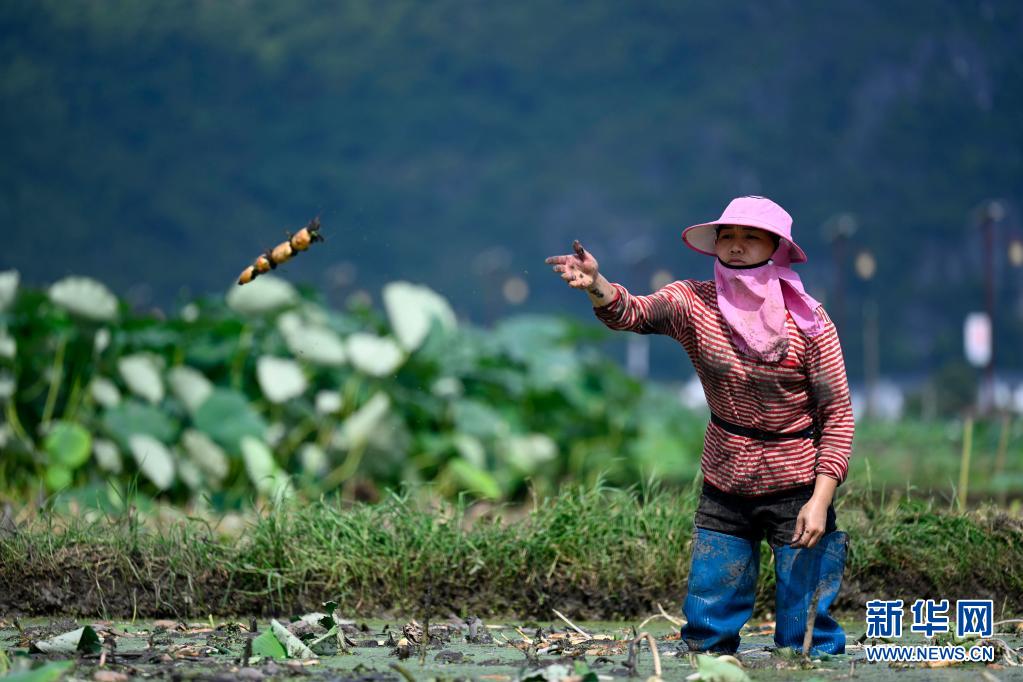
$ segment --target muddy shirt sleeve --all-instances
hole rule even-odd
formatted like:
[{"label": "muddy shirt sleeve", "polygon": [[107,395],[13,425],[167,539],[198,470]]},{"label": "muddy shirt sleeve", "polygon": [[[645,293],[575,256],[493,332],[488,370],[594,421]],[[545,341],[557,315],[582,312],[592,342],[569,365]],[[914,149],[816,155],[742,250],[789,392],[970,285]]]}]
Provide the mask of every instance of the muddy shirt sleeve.
[{"label": "muddy shirt sleeve", "polygon": [[674,282],[651,294],[643,296],[634,296],[623,286],[617,283],[610,283],[615,292],[608,304],[594,308],[595,316],[611,329],[631,331],[642,334],[666,334],[678,337],[687,324],[695,295],[687,280]]},{"label": "muddy shirt sleeve", "polygon": [[821,307],[819,313],[825,322],[825,330],[817,336],[810,338],[807,350],[807,373],[816,408],[816,423],[821,435],[818,450],[815,472],[834,478],[841,484],[846,478],[854,433],[854,421],[849,389],[842,352],[836,328]]}]

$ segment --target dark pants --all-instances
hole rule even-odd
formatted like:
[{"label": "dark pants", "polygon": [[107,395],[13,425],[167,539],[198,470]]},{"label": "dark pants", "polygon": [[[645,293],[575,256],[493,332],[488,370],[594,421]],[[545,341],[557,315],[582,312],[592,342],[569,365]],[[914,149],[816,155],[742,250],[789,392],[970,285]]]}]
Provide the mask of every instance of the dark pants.
[{"label": "dark pants", "polygon": [[[791,544],[799,511],[812,496],[814,485],[809,485],[770,494],[752,497],[736,495],[719,490],[704,482],[695,519],[696,527],[744,538],[757,543],[765,536],[772,548]],[[836,531],[835,511],[832,504],[828,506],[825,533]]]}]

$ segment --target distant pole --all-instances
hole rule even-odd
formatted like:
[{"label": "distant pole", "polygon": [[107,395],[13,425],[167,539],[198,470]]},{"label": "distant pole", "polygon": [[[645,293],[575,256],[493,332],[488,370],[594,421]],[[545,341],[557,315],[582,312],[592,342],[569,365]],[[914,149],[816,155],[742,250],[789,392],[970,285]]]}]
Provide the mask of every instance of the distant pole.
[{"label": "distant pole", "polygon": [[1004,216],[1004,208],[1000,202],[992,200],[988,202],[983,211],[981,228],[984,234],[985,307],[990,323],[991,334],[989,359],[984,371],[982,398],[980,408],[982,413],[992,412],[995,407],[995,370],[997,343],[995,308],[996,302],[995,257],[995,226]]},{"label": "distant pole", "polygon": [[879,334],[878,321],[878,307],[872,295],[870,284],[877,267],[876,259],[870,250],[864,249],[857,254],[854,263],[857,275],[863,280],[866,294],[862,307],[863,355],[863,366],[866,395],[866,405],[865,412],[867,417],[876,417],[876,396],[880,370]]},{"label": "distant pole", "polygon": [[969,472],[972,449],[973,425],[973,415],[967,414],[964,419],[963,426],[963,442],[959,483],[958,499],[960,511],[965,511],[968,492]]},{"label": "distant pole", "polygon": [[823,236],[831,245],[834,270],[833,277],[832,299],[827,303],[836,327],[841,331],[845,322],[845,283],[844,272],[846,257],[846,245],[848,241],[858,230],[858,224],[854,216],[849,213],[841,213],[833,216],[826,220],[822,227]]}]

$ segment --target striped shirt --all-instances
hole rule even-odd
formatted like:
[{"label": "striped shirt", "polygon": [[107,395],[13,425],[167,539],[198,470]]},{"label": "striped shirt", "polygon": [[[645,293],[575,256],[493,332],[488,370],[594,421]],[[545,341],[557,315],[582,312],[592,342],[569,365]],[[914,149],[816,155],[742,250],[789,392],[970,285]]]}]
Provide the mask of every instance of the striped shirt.
[{"label": "striped shirt", "polygon": [[842,353],[836,329],[822,307],[817,310],[826,327],[817,337],[806,337],[789,316],[787,320],[789,347],[787,355],[780,363],[766,364],[738,353],[729,328],[718,308],[715,281],[676,281],[648,296],[634,296],[618,283],[611,284],[616,293],[608,304],[594,308],[595,315],[611,329],[671,336],[683,345],[693,364],[712,412],[727,422],[768,432],[798,432],[816,423],[820,438],[764,441],[730,433],[711,422],[706,431],[701,466],[706,481],[718,489],[736,494],[755,496],[813,483],[819,473],[842,482],[846,478],[854,431],[853,415]]}]

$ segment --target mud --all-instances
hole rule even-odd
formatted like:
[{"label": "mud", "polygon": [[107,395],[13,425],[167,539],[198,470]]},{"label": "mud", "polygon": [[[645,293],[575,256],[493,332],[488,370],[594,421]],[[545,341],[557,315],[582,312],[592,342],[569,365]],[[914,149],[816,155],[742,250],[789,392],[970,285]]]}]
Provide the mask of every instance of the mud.
[{"label": "mud", "polygon": [[[509,682],[559,663],[571,667],[578,661],[604,679],[648,678],[655,671],[648,645],[630,648],[637,623],[575,623],[587,634],[581,635],[559,621],[523,622],[484,626],[492,641],[470,643],[468,622],[455,618],[430,627],[430,647],[405,651],[394,643],[410,626],[399,621],[345,624],[356,644],[348,655],[326,655],[309,661],[249,658],[252,637],[269,627],[267,621],[142,621],[128,622],[20,621],[0,620],[0,644],[18,670],[57,660],[63,657],[28,653],[28,645],[39,637],[58,633],[65,628],[91,624],[105,642],[102,653],[74,656],[74,678],[119,681],[131,679],[217,680],[267,680],[300,677],[316,680],[373,681],[419,679],[480,679]],[[1023,632],[1013,630],[995,635],[1009,647],[1008,656],[993,665],[970,663],[938,669],[906,664],[868,663],[859,637],[863,634],[863,622],[844,622],[850,643],[846,654],[812,660],[772,648],[772,624],[760,622],[745,630],[738,657],[752,680],[873,679],[924,680],[967,680],[978,679],[1023,680],[1023,666],[1015,665],[1023,656]],[[660,618],[643,628],[655,636],[664,680],[681,680],[695,671],[695,662],[677,638],[676,628]],[[924,643],[923,637],[906,636],[899,643]]]}]

